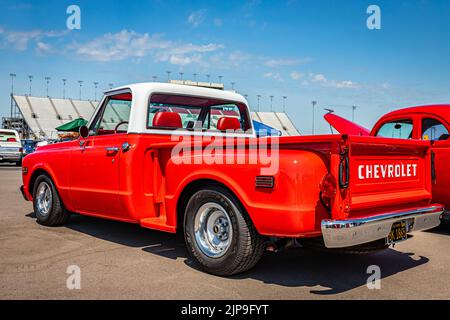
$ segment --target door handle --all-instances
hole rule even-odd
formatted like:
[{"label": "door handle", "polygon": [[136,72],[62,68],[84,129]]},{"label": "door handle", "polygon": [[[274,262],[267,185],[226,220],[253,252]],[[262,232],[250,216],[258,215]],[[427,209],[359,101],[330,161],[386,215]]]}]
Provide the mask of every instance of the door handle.
[{"label": "door handle", "polygon": [[106,147],[105,150],[109,152],[118,152],[120,150],[119,147]]}]

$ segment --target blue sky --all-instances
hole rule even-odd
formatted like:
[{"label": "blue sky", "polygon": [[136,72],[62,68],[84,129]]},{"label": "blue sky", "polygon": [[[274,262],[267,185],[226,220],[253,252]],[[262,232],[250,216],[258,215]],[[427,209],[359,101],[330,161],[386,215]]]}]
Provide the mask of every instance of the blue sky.
[{"label": "blue sky", "polygon": [[[67,78],[67,96],[78,98],[78,80],[84,80],[82,98],[94,98],[94,81],[100,82],[99,90],[107,88],[109,82],[117,85],[151,80],[154,75],[161,81],[167,79],[166,71],[170,70],[173,78],[179,78],[179,72],[184,72],[184,78],[192,79],[195,72],[199,80],[206,80],[209,73],[213,82],[221,76],[228,89],[233,81],[239,93],[248,95],[250,104],[256,109],[256,95],[261,94],[261,110],[270,110],[270,95],[274,95],[274,109],[281,110],[282,96],[287,95],[286,110],[302,133],[311,133],[312,100],[317,100],[316,115],[316,127],[318,132],[328,133],[329,129],[322,119],[324,107],[333,108],[338,114],[351,118],[351,105],[357,105],[356,121],[370,128],[378,117],[390,110],[406,106],[435,103],[450,103],[450,0],[336,1],[329,0],[309,1],[296,0],[274,1],[118,1],[74,1],[54,0],[12,1],[0,0],[0,116],[9,114],[10,72],[16,73],[15,93],[28,93],[28,75],[34,75],[32,94],[45,96],[45,76],[51,77],[49,95],[62,96],[62,78]],[[369,30],[366,25],[367,9],[373,3],[381,8],[381,30]],[[66,9],[73,3],[81,8],[81,30],[68,30]]]}]

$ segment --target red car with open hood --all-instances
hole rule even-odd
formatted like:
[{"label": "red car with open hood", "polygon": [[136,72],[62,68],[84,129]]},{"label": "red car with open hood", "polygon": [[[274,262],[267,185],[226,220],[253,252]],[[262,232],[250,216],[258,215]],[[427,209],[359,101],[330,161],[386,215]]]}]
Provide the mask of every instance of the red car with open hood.
[{"label": "red car with open hood", "polygon": [[450,218],[450,170],[448,170],[448,162],[450,162],[450,104],[442,104],[438,105],[432,105],[412,107],[401,109],[388,113],[380,118],[376,123],[371,131],[364,128],[359,125],[345,119],[334,114],[329,114],[325,115],[325,119],[341,134],[355,134],[363,136],[371,136],[397,138],[411,140],[418,140],[431,141],[431,148],[434,161],[436,177],[432,187],[433,193],[433,200],[444,205],[446,209],[446,213],[442,216],[448,221]]}]

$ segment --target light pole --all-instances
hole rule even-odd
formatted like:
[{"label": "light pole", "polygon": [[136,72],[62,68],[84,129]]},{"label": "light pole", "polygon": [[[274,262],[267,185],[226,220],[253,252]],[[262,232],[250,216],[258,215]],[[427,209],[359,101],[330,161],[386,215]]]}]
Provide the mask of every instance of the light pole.
[{"label": "light pole", "polygon": [[184,72],[179,72],[181,82],[182,80],[183,82],[183,78]]},{"label": "light pole", "polygon": [[49,83],[51,79],[51,78],[47,76],[48,77],[43,78],[46,80],[46,96],[49,97]]},{"label": "light pole", "polygon": [[274,96],[272,94],[270,97],[270,110],[272,113],[273,109],[273,100]]},{"label": "light pole", "polygon": [[109,89],[112,89],[114,85],[113,83],[109,83],[108,86],[109,84]]},{"label": "light pole", "polygon": [[220,83],[222,83],[222,80],[223,76],[221,75],[218,76],[219,82]]},{"label": "light pole", "polygon": [[11,116],[10,116],[12,119],[13,115],[13,102],[14,86],[14,79],[16,76],[16,74],[14,73],[10,73],[11,81]]},{"label": "light pole", "polygon": [[32,76],[34,75],[30,75],[28,76],[29,80],[29,96],[31,96],[32,88],[32,81],[34,77]]},{"label": "light pole", "polygon": [[231,82],[232,88],[232,90],[234,90],[235,82]]},{"label": "light pole", "polygon": [[79,85],[79,100],[83,99],[82,98],[82,86],[84,81],[80,80],[78,81]]},{"label": "light pole", "polygon": [[257,97],[257,110],[259,113],[260,109],[260,101],[261,95],[258,94]]},{"label": "light pole", "polygon": [[357,106],[352,106],[352,122],[356,121],[355,120],[355,112],[357,108]]},{"label": "light pole", "polygon": [[194,81],[197,82],[197,75],[199,74],[195,73],[193,74],[194,78]]},{"label": "light pole", "polygon": [[167,75],[167,81],[170,82],[170,77],[171,71],[166,71]]},{"label": "light pole", "polygon": [[206,74],[207,80],[208,83],[211,84],[210,79],[210,74]]},{"label": "light pole", "polygon": [[286,109],[286,102],[287,96],[283,96],[283,113],[285,113]]},{"label": "light pole", "polygon": [[63,83],[63,99],[65,99],[66,84],[67,79],[63,78],[65,79],[62,79]]},{"label": "light pole", "polygon": [[95,81],[94,83],[93,81],[94,87],[94,101],[97,101],[97,90],[99,82]]},{"label": "light pole", "polygon": [[157,76],[152,76],[153,80],[153,82],[156,82],[157,78]]},{"label": "light pole", "polygon": [[312,121],[312,133],[314,136],[315,132],[315,106],[317,105],[317,101],[312,101],[313,110]]}]

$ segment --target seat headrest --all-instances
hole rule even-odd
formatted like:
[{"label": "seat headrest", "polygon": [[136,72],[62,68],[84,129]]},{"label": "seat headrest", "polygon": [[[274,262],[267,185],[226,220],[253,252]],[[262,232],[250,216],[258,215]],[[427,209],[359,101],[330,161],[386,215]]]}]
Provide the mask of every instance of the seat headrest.
[{"label": "seat headrest", "polygon": [[154,117],[152,122],[152,126],[155,127],[178,128],[182,128],[182,122],[181,117],[178,113],[174,112],[157,112]]},{"label": "seat headrest", "polygon": [[221,131],[230,130],[237,130],[241,129],[241,125],[239,119],[232,117],[221,117],[218,121],[217,125],[217,129]]}]

